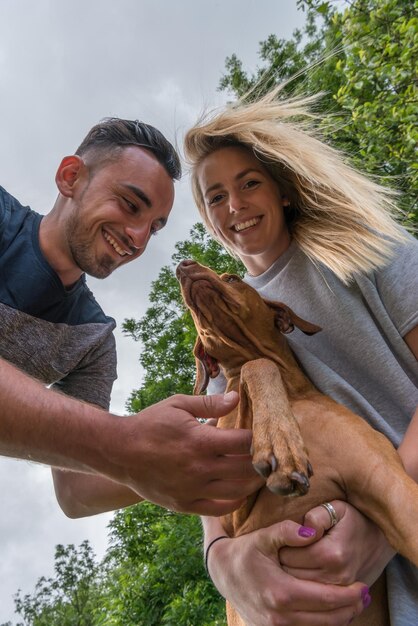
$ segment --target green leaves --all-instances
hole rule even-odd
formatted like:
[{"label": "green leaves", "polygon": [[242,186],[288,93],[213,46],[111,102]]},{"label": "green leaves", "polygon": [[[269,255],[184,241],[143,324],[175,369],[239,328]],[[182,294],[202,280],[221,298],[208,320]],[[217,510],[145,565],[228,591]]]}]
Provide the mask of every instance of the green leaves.
[{"label": "green leaves", "polygon": [[295,94],[302,92],[310,94],[322,91],[326,93],[320,108],[325,115],[322,130],[328,140],[348,154],[358,168],[375,176],[384,184],[400,189],[402,193],[400,201],[408,220],[418,224],[418,177],[416,163],[416,147],[418,143],[418,2],[393,0],[356,0],[338,4],[316,0],[298,0],[298,6],[306,11],[307,21],[302,38],[297,30],[290,41],[279,40],[273,35],[260,44],[259,55],[264,64],[251,76],[246,75],[236,54],[226,62],[227,74],[221,79],[220,88],[227,89],[240,96],[266,76],[270,78],[262,85],[262,89],[270,88],[272,80],[280,82],[289,78],[293,73],[305,68],[303,72],[287,86],[285,92]]},{"label": "green leaves", "polygon": [[78,547],[58,545],[56,549],[54,577],[39,579],[33,594],[22,597],[19,592],[15,598],[16,611],[23,620],[16,626],[155,626],[179,624],[185,626],[226,626],[224,603],[204,570],[202,552],[202,533],[198,517],[176,514],[149,503],[144,503],[117,512],[110,524],[110,544],[103,562],[98,564],[87,540]]},{"label": "green leaves", "polygon": [[16,626],[96,626],[94,615],[99,608],[101,592],[101,574],[92,549],[88,542],[84,541],[77,549],[72,543],[67,546],[56,545],[55,558],[54,577],[49,578],[41,577],[36,584],[35,591],[32,596],[28,594],[22,597],[20,591],[16,594],[15,601],[16,613],[25,620]]}]

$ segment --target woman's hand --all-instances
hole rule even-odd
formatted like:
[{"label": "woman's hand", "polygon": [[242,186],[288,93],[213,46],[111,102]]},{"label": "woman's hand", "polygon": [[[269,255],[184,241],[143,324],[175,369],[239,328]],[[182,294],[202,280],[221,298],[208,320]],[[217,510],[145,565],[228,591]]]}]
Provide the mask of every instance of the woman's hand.
[{"label": "woman's hand", "polygon": [[306,547],[285,547],[280,552],[280,561],[286,572],[298,578],[306,580],[345,585],[360,580],[370,586],[375,582],[395,553],[378,527],[355,508],[346,502],[340,501],[331,501],[337,515],[338,523],[323,535],[330,524],[329,514],[325,508],[321,506],[316,507],[305,515],[304,524],[316,529],[319,541]]},{"label": "woman's hand", "polygon": [[293,546],[288,550],[305,551],[312,547],[317,535],[311,530],[288,520],[237,538],[225,538],[214,543],[210,548],[208,560],[208,570],[215,585],[221,594],[234,606],[248,626],[278,626],[284,624],[288,626],[345,626],[370,603],[368,589],[364,584],[357,582],[347,586],[338,586],[295,578],[282,568],[279,561],[279,551],[284,550],[284,546]]}]

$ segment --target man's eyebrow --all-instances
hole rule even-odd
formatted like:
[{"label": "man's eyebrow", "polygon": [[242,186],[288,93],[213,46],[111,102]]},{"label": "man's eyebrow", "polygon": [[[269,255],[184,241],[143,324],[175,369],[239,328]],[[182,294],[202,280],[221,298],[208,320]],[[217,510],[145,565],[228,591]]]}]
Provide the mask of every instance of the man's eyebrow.
[{"label": "man's eyebrow", "polygon": [[[256,169],[258,168],[250,167],[240,172],[235,176],[235,180],[239,180],[246,176],[248,173],[253,172],[259,174],[263,173],[261,172],[263,171]],[[205,192],[205,194],[207,194],[213,191],[222,187],[222,183],[215,183],[209,187]]]},{"label": "man's eyebrow", "polygon": [[147,207],[151,208],[152,207],[152,203],[150,199],[145,193],[142,189],[134,185],[128,184],[123,185],[130,190],[138,199],[145,203]]}]

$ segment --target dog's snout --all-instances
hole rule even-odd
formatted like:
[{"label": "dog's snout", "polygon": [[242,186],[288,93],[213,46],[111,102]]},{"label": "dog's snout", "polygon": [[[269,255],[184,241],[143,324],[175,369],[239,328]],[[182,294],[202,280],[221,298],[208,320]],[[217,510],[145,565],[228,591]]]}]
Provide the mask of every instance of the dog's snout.
[{"label": "dog's snout", "polygon": [[197,265],[195,261],[191,259],[187,259],[182,261],[181,261],[177,267],[176,271],[176,275],[178,279],[179,278],[182,271],[183,270],[193,265]]}]

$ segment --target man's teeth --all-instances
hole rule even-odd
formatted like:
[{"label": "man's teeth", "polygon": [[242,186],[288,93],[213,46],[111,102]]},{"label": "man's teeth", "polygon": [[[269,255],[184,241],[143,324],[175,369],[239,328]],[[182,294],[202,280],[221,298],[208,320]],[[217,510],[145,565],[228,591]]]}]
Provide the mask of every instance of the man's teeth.
[{"label": "man's teeth", "polygon": [[130,255],[133,253],[128,252],[125,250],[121,249],[115,240],[106,232],[104,232],[104,237],[112,246],[120,256]]},{"label": "man's teeth", "polygon": [[255,225],[261,220],[257,217],[234,225],[234,229],[238,232]]}]

